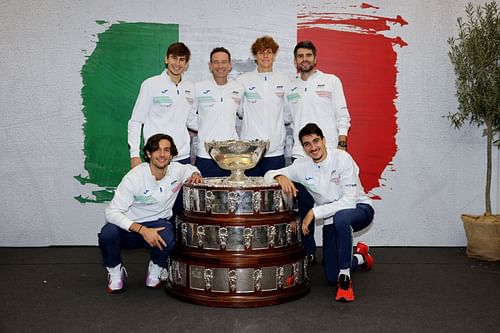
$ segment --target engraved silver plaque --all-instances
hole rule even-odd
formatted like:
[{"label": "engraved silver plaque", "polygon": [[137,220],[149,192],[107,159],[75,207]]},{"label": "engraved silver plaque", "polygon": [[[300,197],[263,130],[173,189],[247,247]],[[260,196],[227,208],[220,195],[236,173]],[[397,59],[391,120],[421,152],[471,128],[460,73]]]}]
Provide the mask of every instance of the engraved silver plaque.
[{"label": "engraved silver plaque", "polygon": [[304,262],[305,260],[301,259],[297,264],[297,270],[296,279],[296,283],[300,284],[304,282],[306,278],[304,267]]},{"label": "engraved silver plaque", "polygon": [[244,231],[245,227],[227,227],[228,232],[228,236],[226,240],[226,250],[235,251],[243,251],[245,250],[244,239]]},{"label": "engraved silver plaque", "polygon": [[206,190],[204,189],[193,189],[192,195],[191,198],[191,210],[195,212],[206,212],[206,202],[205,198]]},{"label": "engraved silver plaque", "polygon": [[287,236],[287,241],[289,245],[298,243],[297,224],[296,222],[292,222],[292,223],[287,224],[286,230]]},{"label": "engraved silver plaque", "polygon": [[191,189],[188,187],[183,187],[183,201],[184,209],[187,210],[191,210],[191,205],[192,193],[193,189]]},{"label": "engraved silver plaque", "polygon": [[287,264],[283,266],[283,288],[287,288],[291,287],[295,285],[295,280],[294,269],[292,264]]},{"label": "engraved silver plaque", "polygon": [[229,292],[229,284],[228,275],[229,269],[227,268],[212,268],[213,279],[212,282],[212,291],[215,292]]},{"label": "engraved silver plaque", "polygon": [[267,225],[265,226],[256,226],[252,227],[253,231],[252,244],[252,250],[266,249],[269,248],[268,235],[268,227]]},{"label": "engraved silver plaque", "polygon": [[191,289],[200,290],[205,290],[205,269],[203,266],[199,266],[191,265],[190,268],[190,287]]},{"label": "engraved silver plaque", "polygon": [[287,245],[287,225],[286,223],[282,223],[280,224],[276,224],[275,227],[275,232],[274,247],[277,248],[283,247]]},{"label": "engraved silver plaque", "polygon": [[236,281],[236,293],[247,293],[254,292],[254,269],[250,268],[245,268],[243,269],[236,269],[237,280]]},{"label": "engraved silver plaque", "polygon": [[276,273],[277,267],[275,266],[271,266],[273,267],[263,267],[262,269],[261,288],[262,291],[270,291],[277,290],[277,271]]},{"label": "engraved silver plaque", "polygon": [[204,242],[203,247],[204,249],[215,250],[219,250],[221,246],[220,242],[219,233],[219,226],[209,225],[205,225],[204,228],[205,235],[204,236]]},{"label": "engraved silver plaque", "polygon": [[197,234],[198,230],[198,225],[194,223],[186,223],[186,245],[190,247],[194,247],[197,248],[198,246],[198,238]]},{"label": "engraved silver plaque", "polygon": [[253,204],[253,191],[237,191],[238,195],[238,200],[236,207],[235,214],[239,215],[252,214],[254,209]]},{"label": "engraved silver plaque", "polygon": [[260,212],[263,213],[271,213],[275,211],[275,205],[274,190],[264,190],[262,191],[261,192],[261,203]]},{"label": "engraved silver plaque", "polygon": [[229,208],[228,193],[230,192],[224,191],[212,191],[213,197],[213,201],[211,206],[211,210],[213,214],[228,214],[229,212]]},{"label": "engraved silver plaque", "polygon": [[283,212],[291,210],[293,206],[293,197],[291,196],[289,196],[284,192],[280,190],[275,192],[279,194],[278,199],[278,208],[280,212]]}]

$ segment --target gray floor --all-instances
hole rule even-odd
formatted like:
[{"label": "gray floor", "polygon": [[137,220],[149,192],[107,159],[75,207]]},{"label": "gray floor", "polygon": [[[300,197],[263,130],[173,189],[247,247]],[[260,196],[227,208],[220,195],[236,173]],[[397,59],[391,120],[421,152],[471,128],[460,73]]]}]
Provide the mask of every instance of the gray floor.
[{"label": "gray floor", "polygon": [[56,247],[52,248],[0,248],[0,272],[2,277],[0,287],[0,332],[141,332],[145,331],[166,332],[309,332],[500,332],[500,263],[483,262],[466,258],[464,248],[377,248],[371,249],[376,261],[373,271],[353,273],[353,277],[356,299],[354,303],[346,304],[334,302],[334,288],[326,284],[320,264],[310,267],[312,286],[311,293],[301,299],[280,305],[249,309],[216,308],[185,303],[172,298],[161,289],[155,290],[146,289],[143,284],[147,259],[147,252],[139,250],[125,252],[124,261],[129,273],[126,292],[112,296],[105,292],[106,274],[100,263],[99,249],[95,247]]}]

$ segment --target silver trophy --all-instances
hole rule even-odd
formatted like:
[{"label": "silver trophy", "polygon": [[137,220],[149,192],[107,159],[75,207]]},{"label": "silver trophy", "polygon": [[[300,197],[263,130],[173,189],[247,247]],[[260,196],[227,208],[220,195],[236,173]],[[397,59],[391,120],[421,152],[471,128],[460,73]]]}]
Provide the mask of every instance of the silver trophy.
[{"label": "silver trophy", "polygon": [[244,173],[244,171],[255,167],[269,146],[269,140],[264,141],[262,140],[244,141],[232,140],[227,140],[225,141],[215,141],[205,142],[205,147],[208,153],[218,165],[222,169],[231,171],[231,175],[224,181],[229,184],[242,185],[246,183],[247,179]]}]

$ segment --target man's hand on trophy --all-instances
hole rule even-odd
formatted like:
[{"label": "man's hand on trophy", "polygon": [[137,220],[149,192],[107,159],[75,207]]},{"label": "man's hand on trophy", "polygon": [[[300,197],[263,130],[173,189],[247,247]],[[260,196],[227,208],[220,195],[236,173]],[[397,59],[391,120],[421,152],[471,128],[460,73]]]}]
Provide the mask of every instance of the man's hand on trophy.
[{"label": "man's hand on trophy", "polygon": [[282,189],[287,195],[292,195],[290,196],[296,197],[298,191],[292,181],[289,180],[289,178],[283,175],[279,175],[275,177]]}]

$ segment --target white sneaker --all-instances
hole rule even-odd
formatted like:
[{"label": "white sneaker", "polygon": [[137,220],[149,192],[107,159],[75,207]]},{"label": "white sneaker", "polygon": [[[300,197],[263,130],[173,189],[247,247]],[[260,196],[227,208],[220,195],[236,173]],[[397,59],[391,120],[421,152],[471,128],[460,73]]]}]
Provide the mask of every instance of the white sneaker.
[{"label": "white sneaker", "polygon": [[125,278],[127,276],[127,272],[125,268],[120,264],[116,265],[118,266],[112,267],[106,267],[106,268],[108,272],[108,284],[107,291],[110,293],[118,293],[122,291],[123,291]]},{"label": "white sneaker", "polygon": [[157,265],[150,261],[149,264],[148,271],[145,283],[147,287],[152,288],[159,288],[161,284],[161,279],[160,279],[162,272],[164,268]]}]

